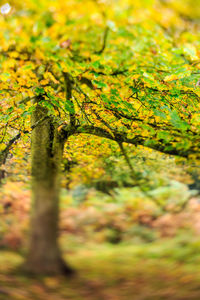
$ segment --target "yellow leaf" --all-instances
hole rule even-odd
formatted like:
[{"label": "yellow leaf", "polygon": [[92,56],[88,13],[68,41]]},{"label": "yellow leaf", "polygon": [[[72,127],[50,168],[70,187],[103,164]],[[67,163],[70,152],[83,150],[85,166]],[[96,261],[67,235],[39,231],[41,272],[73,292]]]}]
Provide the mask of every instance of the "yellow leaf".
[{"label": "yellow leaf", "polygon": [[164,80],[165,82],[169,82],[175,80],[179,79],[178,78],[178,76],[176,75],[172,75],[174,74],[166,76]]}]

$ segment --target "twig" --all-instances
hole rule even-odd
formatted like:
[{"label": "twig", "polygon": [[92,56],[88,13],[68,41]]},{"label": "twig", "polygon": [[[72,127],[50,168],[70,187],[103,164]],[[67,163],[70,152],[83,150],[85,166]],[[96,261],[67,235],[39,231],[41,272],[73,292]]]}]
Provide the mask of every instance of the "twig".
[{"label": "twig", "polygon": [[120,141],[119,140],[118,144],[123,155],[132,173],[134,173],[135,176],[135,172],[130,160],[130,159],[124,147],[122,142]]},{"label": "twig", "polygon": [[108,25],[105,29],[103,38],[103,42],[102,46],[100,50],[95,52],[95,54],[102,54],[104,51],[106,47],[107,40],[108,36],[109,29]]}]

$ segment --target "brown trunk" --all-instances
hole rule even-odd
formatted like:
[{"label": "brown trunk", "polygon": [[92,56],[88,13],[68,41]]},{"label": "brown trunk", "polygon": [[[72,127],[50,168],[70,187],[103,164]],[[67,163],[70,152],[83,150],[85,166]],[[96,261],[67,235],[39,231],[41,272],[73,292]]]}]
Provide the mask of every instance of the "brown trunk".
[{"label": "brown trunk", "polygon": [[[60,179],[60,168],[63,152],[64,142],[59,135],[56,124],[53,124],[52,118],[48,117],[36,126],[32,132],[32,143],[31,147],[32,157],[32,196],[33,200],[31,224],[30,243],[28,255],[26,263],[26,268],[29,272],[37,274],[46,274],[71,273],[71,269],[67,267],[62,259],[58,244],[58,218]],[[35,124],[44,118],[47,113],[45,109],[38,105],[33,115],[33,124]]]}]

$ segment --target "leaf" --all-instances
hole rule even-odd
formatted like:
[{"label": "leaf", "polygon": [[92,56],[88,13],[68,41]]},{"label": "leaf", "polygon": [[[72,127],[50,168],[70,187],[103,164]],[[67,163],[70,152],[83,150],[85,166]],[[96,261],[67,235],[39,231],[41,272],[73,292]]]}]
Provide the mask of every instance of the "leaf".
[{"label": "leaf", "polygon": [[35,88],[35,93],[37,96],[45,94],[45,92],[44,88],[38,87]]},{"label": "leaf", "polygon": [[157,109],[153,109],[155,116],[161,117],[162,119],[166,119],[166,114],[164,112]]},{"label": "leaf", "polygon": [[107,87],[107,84],[101,81],[93,80],[93,82],[96,86],[97,84],[98,89],[99,88]]},{"label": "leaf", "polygon": [[65,102],[65,110],[66,110],[71,113],[74,114],[75,112],[74,107],[72,101],[68,100]]},{"label": "leaf", "polygon": [[10,73],[4,72],[6,73],[2,73],[0,76],[0,80],[4,82],[8,80],[10,77],[11,76]]},{"label": "leaf", "polygon": [[186,122],[182,120],[181,119],[176,111],[174,111],[170,113],[170,118],[171,118],[170,120],[172,125],[178,129],[185,131],[186,130],[189,128],[189,124]]},{"label": "leaf", "polygon": [[171,75],[169,75],[164,78],[164,81],[167,82],[173,81],[178,79],[179,77],[177,75],[173,74]]},{"label": "leaf", "polygon": [[172,138],[172,137],[169,132],[165,131],[162,131],[157,134],[158,138],[165,141],[165,142],[169,142]]}]

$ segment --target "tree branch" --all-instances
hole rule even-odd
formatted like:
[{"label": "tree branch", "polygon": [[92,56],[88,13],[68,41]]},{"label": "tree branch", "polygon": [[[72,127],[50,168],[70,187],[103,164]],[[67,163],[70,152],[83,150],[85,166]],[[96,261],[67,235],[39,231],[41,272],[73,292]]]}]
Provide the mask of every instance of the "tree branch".
[{"label": "tree branch", "polygon": [[73,134],[89,134],[97,136],[119,142],[132,144],[136,146],[140,145],[160,152],[167,154],[183,157],[188,158],[189,156],[193,154],[197,155],[198,158],[199,156],[199,150],[198,152],[199,147],[197,147],[195,142],[189,149],[181,148],[177,149],[176,145],[175,140],[169,141],[171,142],[164,143],[162,139],[158,139],[154,135],[151,140],[144,137],[140,135],[135,135],[134,137],[130,138],[129,138],[127,133],[121,132],[115,132],[114,135],[110,134],[107,130],[99,127],[87,125],[83,126],[77,126]]},{"label": "tree branch", "polygon": [[71,75],[67,72],[63,72],[64,79],[65,83],[66,101],[68,102],[70,107],[72,111],[71,113],[70,111],[70,122],[72,126],[75,126],[76,120],[75,115],[75,111],[74,104],[72,100],[72,93],[74,81]]}]

